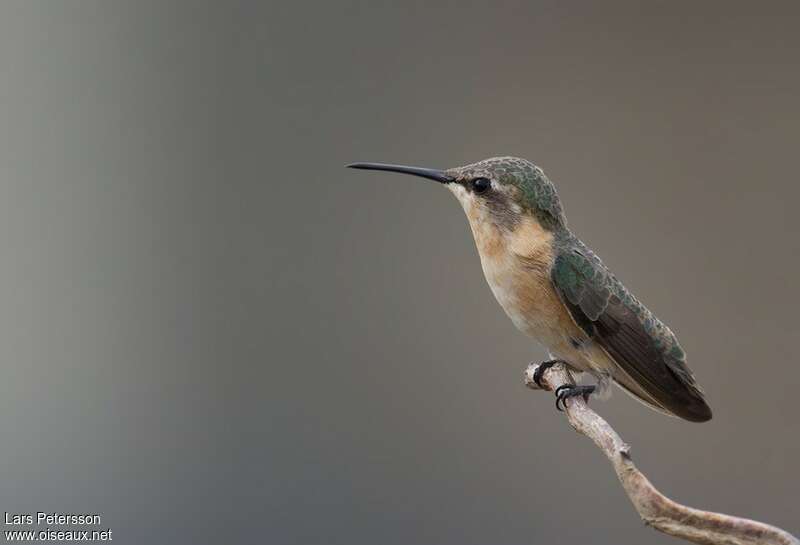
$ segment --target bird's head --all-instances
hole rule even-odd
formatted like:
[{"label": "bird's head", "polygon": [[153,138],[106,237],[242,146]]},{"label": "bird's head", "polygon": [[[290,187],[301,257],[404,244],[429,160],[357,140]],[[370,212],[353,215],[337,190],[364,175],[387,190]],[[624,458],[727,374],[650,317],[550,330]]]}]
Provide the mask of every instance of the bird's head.
[{"label": "bird's head", "polygon": [[464,166],[442,170],[376,163],[355,163],[347,166],[351,168],[397,172],[427,178],[443,184],[453,192],[463,206],[473,228],[491,226],[502,232],[512,232],[526,220],[535,220],[543,229],[551,231],[567,225],[561,204],[554,187],[539,167],[524,159],[512,157],[495,157]]}]

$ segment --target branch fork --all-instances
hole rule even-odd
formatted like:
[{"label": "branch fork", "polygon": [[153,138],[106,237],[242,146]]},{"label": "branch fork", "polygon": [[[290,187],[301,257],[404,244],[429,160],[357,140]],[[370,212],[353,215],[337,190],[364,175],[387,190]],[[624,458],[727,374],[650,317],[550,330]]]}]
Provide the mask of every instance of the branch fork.
[{"label": "branch fork", "polygon": [[[634,464],[630,455],[630,448],[606,421],[590,408],[581,396],[564,399],[565,413],[572,428],[591,439],[610,461],[625,492],[645,524],[667,534],[699,544],[716,545],[800,545],[800,540],[783,530],[764,523],[734,516],[691,508],[673,501],[659,492]],[[562,386],[574,386],[575,382],[568,369],[562,363],[556,363],[543,372],[541,382],[545,389],[553,392]],[[542,389],[535,382],[533,378],[538,365],[530,364],[525,371],[525,385],[534,390]]]}]

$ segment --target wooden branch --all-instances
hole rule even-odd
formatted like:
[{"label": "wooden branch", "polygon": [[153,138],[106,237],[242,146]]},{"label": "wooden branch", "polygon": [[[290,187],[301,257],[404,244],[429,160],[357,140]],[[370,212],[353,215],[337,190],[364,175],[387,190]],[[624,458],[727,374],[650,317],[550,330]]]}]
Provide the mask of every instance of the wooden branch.
[{"label": "wooden branch", "polygon": [[[604,419],[592,410],[580,396],[566,399],[566,415],[570,424],[575,430],[591,439],[603,452],[612,464],[622,486],[645,524],[667,534],[696,543],[710,545],[800,545],[800,540],[783,530],[764,523],[719,513],[699,510],[682,505],[661,494],[635,466],[630,455],[630,448]],[[568,370],[561,364],[556,364],[543,372],[542,384],[551,392],[563,385],[575,385],[574,380]],[[532,381],[537,365],[531,363],[525,371],[525,384],[532,389],[541,389]]]}]

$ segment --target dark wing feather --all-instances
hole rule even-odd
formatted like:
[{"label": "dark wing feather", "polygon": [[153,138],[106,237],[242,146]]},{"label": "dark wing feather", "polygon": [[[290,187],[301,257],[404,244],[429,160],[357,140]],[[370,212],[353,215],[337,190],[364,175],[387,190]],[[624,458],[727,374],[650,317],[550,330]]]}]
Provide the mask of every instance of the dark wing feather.
[{"label": "dark wing feather", "polygon": [[577,324],[612,357],[623,373],[617,372],[613,378],[629,391],[647,403],[688,420],[699,422],[711,419],[711,411],[685,362],[685,355],[672,332],[645,308],[608,270],[599,259],[579,241],[574,238],[561,245],[554,262],[551,278],[563,302]]}]

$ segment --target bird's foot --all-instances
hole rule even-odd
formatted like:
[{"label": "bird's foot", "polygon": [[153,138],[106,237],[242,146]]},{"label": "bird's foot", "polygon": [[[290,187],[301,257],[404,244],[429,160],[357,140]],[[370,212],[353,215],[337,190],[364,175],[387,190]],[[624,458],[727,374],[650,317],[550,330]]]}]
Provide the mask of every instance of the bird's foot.
[{"label": "bird's foot", "polygon": [[589,397],[596,389],[596,385],[579,385],[575,386],[563,385],[555,390],[556,400],[556,406],[557,410],[562,411],[566,408],[566,399],[573,397],[579,396],[583,397],[584,401],[588,403]]},{"label": "bird's foot", "polygon": [[542,383],[541,380],[545,371],[554,365],[558,363],[562,364],[567,365],[566,361],[558,359],[552,359],[540,363],[536,368],[533,374],[533,381],[539,388],[546,389]]}]

